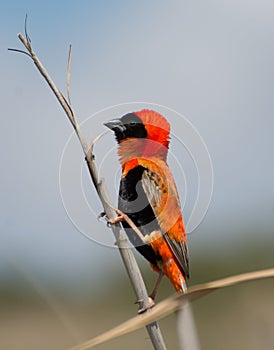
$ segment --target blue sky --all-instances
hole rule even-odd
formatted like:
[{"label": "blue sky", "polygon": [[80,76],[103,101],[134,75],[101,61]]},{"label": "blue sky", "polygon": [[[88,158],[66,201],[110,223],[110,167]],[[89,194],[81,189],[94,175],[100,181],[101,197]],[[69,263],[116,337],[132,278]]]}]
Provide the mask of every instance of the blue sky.
[{"label": "blue sky", "polygon": [[[59,168],[63,149],[72,131],[61,109],[28,57],[6,51],[8,47],[21,48],[16,35],[24,30],[24,17],[28,12],[28,26],[34,49],[60,88],[64,91],[68,45],[73,44],[71,91],[73,105],[80,122],[84,121],[95,113],[110,106],[135,101],[164,105],[181,113],[192,123],[205,141],[212,160],[214,173],[214,188],[210,207],[201,225],[189,236],[190,246],[198,254],[210,256],[218,262],[220,255],[240,254],[245,243],[264,249],[264,245],[273,245],[274,211],[273,119],[274,63],[273,35],[274,31],[274,5],[268,1],[175,1],[171,3],[152,1],[148,2],[102,1],[60,2],[12,1],[1,5],[0,72],[1,76],[0,89],[2,101],[1,156],[2,160],[1,203],[1,219],[0,277],[4,282],[19,271],[31,277],[55,278],[64,283],[82,276],[96,279],[98,265],[107,277],[110,267],[120,263],[116,250],[97,245],[81,234],[69,219],[63,207],[59,186]],[[183,164],[190,196],[186,198],[185,217],[189,216],[197,188],[197,180],[192,180],[191,160],[177,151],[175,141],[170,150]],[[83,127],[89,140],[104,130],[103,122],[109,118],[109,112],[101,112]],[[112,163],[104,165],[112,196],[115,199],[114,166],[116,178],[120,172],[113,152]],[[98,223],[93,215],[82,215],[83,225],[92,228],[100,235],[111,235],[102,223]],[[69,182],[82,157],[80,147],[74,144],[66,180]],[[83,182],[94,212],[100,212],[101,207],[84,174]],[[108,134],[98,149],[98,160],[109,146],[115,148],[114,140]],[[181,126],[175,116],[167,114],[176,135]],[[77,208],[78,188],[71,188],[71,195]],[[175,169],[176,182],[181,183],[181,174]],[[182,198],[185,192],[181,185],[179,189]],[[105,264],[98,262],[103,255]]]}]

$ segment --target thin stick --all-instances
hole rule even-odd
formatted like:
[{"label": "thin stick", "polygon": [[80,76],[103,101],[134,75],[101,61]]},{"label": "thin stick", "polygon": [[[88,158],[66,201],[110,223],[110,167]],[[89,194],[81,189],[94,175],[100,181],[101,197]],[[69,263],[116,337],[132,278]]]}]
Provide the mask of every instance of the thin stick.
[{"label": "thin stick", "polygon": [[70,92],[70,85],[71,69],[71,58],[72,46],[70,43],[69,50],[68,60],[67,71],[67,80],[66,78],[67,86],[67,95],[69,104],[71,105]]},{"label": "thin stick", "polygon": [[177,333],[178,337],[179,346],[180,350],[189,350],[187,349],[196,350],[200,350],[201,347],[198,334],[194,316],[193,314],[192,305],[189,301],[185,301],[187,302],[181,307],[177,309],[176,314]]},{"label": "thin stick", "polygon": [[[78,138],[79,136],[78,134],[79,128],[75,119],[74,114],[70,106],[64,97],[51,78],[48,74],[46,70],[34,52],[30,43],[30,41],[25,39],[21,33],[19,33],[18,36],[19,39],[28,51],[33,61],[37,68],[48,84],[58,100],[65,112],[73,126],[76,131]],[[83,137],[82,139],[81,137],[80,142],[86,154],[88,147]]]},{"label": "thin stick", "polygon": [[[179,346],[180,350],[189,350],[187,349],[196,350],[200,350],[201,348],[199,341],[199,338],[191,304],[190,301],[186,300],[185,304],[181,307],[177,309],[176,314],[176,318],[177,330]],[[188,290],[187,286],[185,282],[183,282],[183,293],[185,294]]]},{"label": "thin stick", "polygon": [[274,278],[274,268],[254,272],[237,275],[195,286],[188,288],[187,292],[183,294],[176,294],[159,303],[152,309],[148,312],[137,316],[128,320],[106,332],[70,349],[71,350],[84,350],[92,348],[97,345],[101,344],[118,337],[132,332],[143,327],[145,323],[151,322],[156,319],[159,320],[169,315],[188,303],[206,295],[211,292],[223,288],[246,282],[269,278]]},{"label": "thin stick", "polygon": [[[105,183],[103,179],[99,179],[97,167],[95,163],[94,158],[80,129],[72,109],[70,105],[59,90],[34,52],[31,45],[31,41],[26,31],[26,39],[19,32],[18,37],[29,53],[30,56],[40,73],[45,79],[58,100],[70,121],[74,129],[82,147],[92,181],[103,206],[106,215],[110,218],[116,218],[116,213],[111,203]],[[124,233],[119,225],[113,225],[112,230],[116,239],[118,248],[126,269],[139,304],[139,310],[146,310],[149,305],[149,300],[145,285],[142,276],[127,239]],[[154,348],[157,350],[164,350],[166,349],[160,329],[157,323],[154,321],[146,326],[147,330]]]}]

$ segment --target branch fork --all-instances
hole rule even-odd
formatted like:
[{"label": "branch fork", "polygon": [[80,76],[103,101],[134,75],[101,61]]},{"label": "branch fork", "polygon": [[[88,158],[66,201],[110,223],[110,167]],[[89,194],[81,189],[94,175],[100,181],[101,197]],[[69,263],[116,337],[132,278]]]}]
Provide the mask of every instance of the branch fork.
[{"label": "branch fork", "polygon": [[[108,192],[104,180],[99,178],[98,172],[93,153],[92,154],[94,143],[89,147],[82,133],[70,103],[70,77],[71,55],[71,45],[69,52],[67,75],[67,85],[68,101],[57,87],[36,55],[32,47],[30,38],[27,32],[27,16],[25,22],[25,38],[20,32],[17,36],[27,51],[15,49],[9,49],[9,50],[25,54],[32,60],[40,73],[46,81],[59,102],[73,127],[82,147],[89,172],[93,183],[108,218],[113,219],[117,216],[116,212],[111,204]],[[118,248],[126,269],[137,299],[139,301],[139,310],[147,310],[150,304],[150,302],[142,276],[125,234],[119,226],[113,224],[112,230],[116,240]],[[156,321],[154,321],[146,325],[153,347],[157,350],[166,350],[160,329]]]}]

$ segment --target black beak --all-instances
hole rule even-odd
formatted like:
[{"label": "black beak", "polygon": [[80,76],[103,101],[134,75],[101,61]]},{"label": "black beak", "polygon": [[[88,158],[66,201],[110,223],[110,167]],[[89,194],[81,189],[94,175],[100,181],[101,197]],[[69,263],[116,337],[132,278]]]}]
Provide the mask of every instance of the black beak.
[{"label": "black beak", "polygon": [[113,119],[109,121],[103,124],[110,129],[115,132],[118,132],[123,133],[126,129],[125,125],[123,123],[120,119]]}]

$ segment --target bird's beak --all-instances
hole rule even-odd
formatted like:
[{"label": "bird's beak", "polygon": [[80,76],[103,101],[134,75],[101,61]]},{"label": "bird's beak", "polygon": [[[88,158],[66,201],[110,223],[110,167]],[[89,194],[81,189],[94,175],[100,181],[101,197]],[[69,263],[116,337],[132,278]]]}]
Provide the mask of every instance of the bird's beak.
[{"label": "bird's beak", "polygon": [[113,119],[105,123],[104,124],[104,125],[113,131],[115,132],[119,131],[117,132],[123,133],[126,129],[125,125],[124,125],[120,119]]}]

